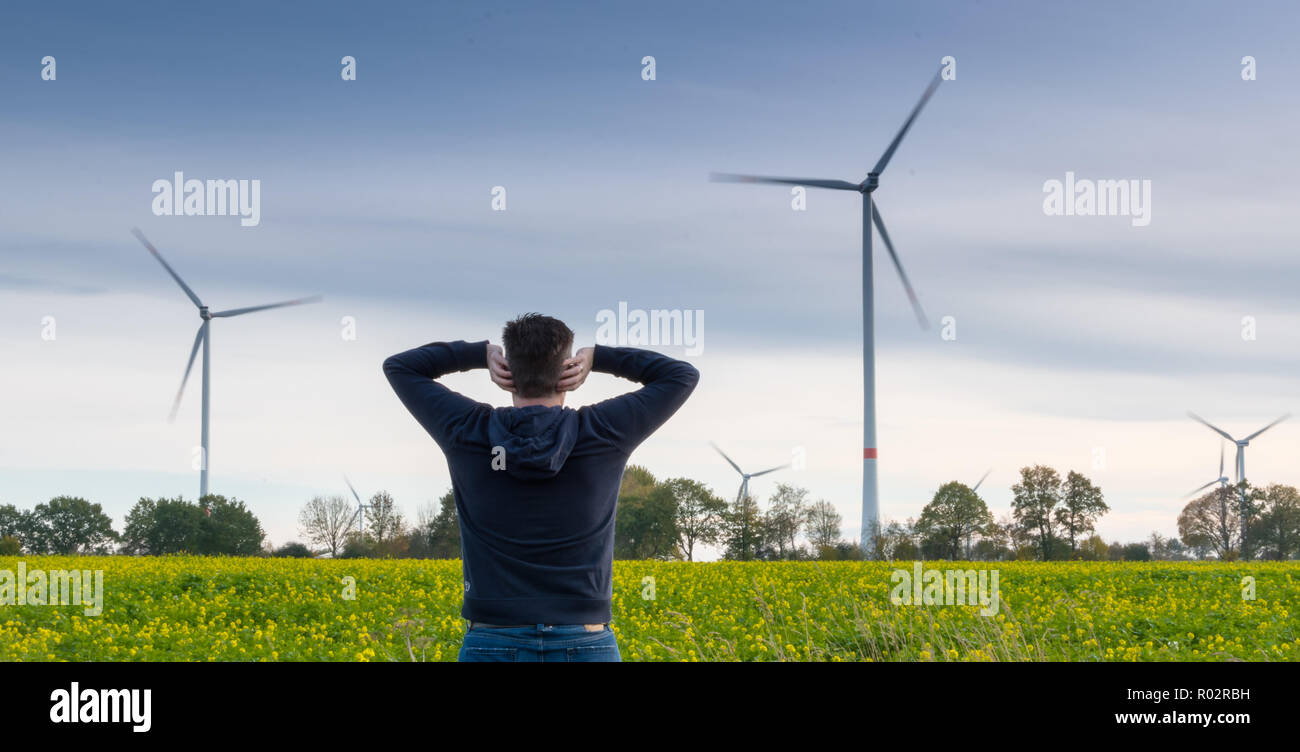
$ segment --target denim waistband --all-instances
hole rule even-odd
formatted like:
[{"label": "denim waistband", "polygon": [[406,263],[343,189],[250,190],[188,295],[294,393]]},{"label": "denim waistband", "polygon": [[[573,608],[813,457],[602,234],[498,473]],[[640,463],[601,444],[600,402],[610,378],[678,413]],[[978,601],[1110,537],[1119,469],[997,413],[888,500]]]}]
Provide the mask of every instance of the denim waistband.
[{"label": "denim waistband", "polygon": [[600,631],[607,627],[609,623],[591,624],[536,624],[514,625],[502,625],[488,624],[466,620],[467,629],[520,630],[526,630],[538,633],[569,633],[592,632]]}]

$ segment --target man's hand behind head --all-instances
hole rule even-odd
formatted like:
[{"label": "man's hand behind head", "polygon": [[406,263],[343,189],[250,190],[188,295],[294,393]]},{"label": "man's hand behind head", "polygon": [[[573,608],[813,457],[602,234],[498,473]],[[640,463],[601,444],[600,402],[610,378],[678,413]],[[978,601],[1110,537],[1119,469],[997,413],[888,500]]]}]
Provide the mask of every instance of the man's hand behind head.
[{"label": "man's hand behind head", "polygon": [[557,386],[557,391],[573,391],[582,385],[591,371],[594,359],[594,348],[587,347],[579,350],[570,358],[564,362],[564,368]]},{"label": "man's hand behind head", "polygon": [[515,392],[514,384],[504,352],[501,346],[489,343],[486,345],[487,351],[487,361],[490,378],[500,388],[511,393]]}]

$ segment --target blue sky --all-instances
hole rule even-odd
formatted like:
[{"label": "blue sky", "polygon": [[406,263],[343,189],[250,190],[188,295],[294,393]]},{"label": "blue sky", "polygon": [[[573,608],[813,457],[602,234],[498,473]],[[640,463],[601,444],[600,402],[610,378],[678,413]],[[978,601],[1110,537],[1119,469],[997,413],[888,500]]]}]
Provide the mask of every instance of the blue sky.
[{"label": "blue sky", "polygon": [[[221,322],[214,328],[213,489],[249,500],[277,543],[295,537],[293,513],[311,494],[339,493],[343,468],[364,488],[389,487],[410,516],[447,487],[442,459],[389,393],[377,366],[386,354],[434,339],[498,337],[503,320],[527,309],[561,315],[589,344],[598,310],[618,306],[705,310],[704,381],[687,409],[634,457],[661,475],[690,475],[731,494],[731,471],[706,448],[715,439],[740,461],[766,466],[805,446],[810,467],[789,479],[835,503],[856,533],[860,431],[859,205],[856,196],[809,192],[807,212],[793,212],[782,188],[710,184],[711,170],[860,180],[892,136],[942,57],[957,58],[957,79],[943,84],[883,177],[878,203],[927,311],[957,319],[956,341],[918,331],[888,261],[876,259],[882,513],[912,517],[941,482],[990,475],[986,499],[1004,511],[1018,467],[1037,462],[1093,474],[1115,510],[1100,526],[1109,538],[1173,532],[1180,496],[1216,471],[1216,437],[1183,417],[1188,408],[1243,434],[1294,408],[1300,336],[1296,212],[1295,5],[952,3],[389,4],[380,10],[356,4],[58,4],[0,10],[0,345],[9,353],[0,384],[0,502],[25,506],[72,491],[101,502],[118,521],[138,496],[195,494],[187,453],[198,436],[197,381],[172,425],[165,418],[198,317],[127,231],[138,224],[204,299],[225,308],[321,292],[323,304]],[[189,177],[261,179],[262,224],[244,229],[231,217],[153,217],[150,184],[180,169]],[[1119,217],[1045,217],[1042,184],[1070,171],[1083,178],[1152,180],[1152,225],[1138,229]],[[1296,483],[1300,425],[1282,424],[1247,450],[1252,480]],[[502,402],[481,376],[456,382],[477,398]],[[609,380],[574,396],[580,404],[622,388]],[[491,187],[507,187],[508,211],[490,211]],[[358,59],[357,81],[339,80],[342,56]],[[58,80],[40,80],[43,56],[57,57]],[[1258,80],[1241,80],[1242,56],[1257,58]],[[339,338],[342,316],[359,322],[356,341]],[[642,56],[656,57],[656,81],[640,79]],[[40,339],[42,317],[58,320],[57,340]],[[1242,341],[1242,317],[1255,316],[1259,338]]]}]

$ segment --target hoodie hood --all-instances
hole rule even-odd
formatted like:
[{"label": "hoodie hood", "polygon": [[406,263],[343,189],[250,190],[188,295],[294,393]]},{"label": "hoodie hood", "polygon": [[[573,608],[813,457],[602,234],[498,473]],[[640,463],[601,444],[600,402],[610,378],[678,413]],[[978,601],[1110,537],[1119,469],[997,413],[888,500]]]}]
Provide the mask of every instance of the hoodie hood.
[{"label": "hoodie hood", "polygon": [[497,408],[493,410],[488,429],[489,439],[493,447],[504,447],[506,470],[513,477],[525,480],[538,480],[555,476],[564,465],[577,440],[579,423],[577,411],[557,406],[534,405],[520,408]]}]

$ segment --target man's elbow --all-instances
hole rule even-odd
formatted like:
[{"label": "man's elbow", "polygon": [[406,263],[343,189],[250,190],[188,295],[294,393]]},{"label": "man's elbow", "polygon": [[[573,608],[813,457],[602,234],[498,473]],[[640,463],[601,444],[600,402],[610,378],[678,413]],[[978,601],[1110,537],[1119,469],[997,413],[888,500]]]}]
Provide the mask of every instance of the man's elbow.
[{"label": "man's elbow", "polygon": [[700,374],[699,370],[692,364],[682,361],[680,379],[686,386],[692,392],[699,382]]}]

